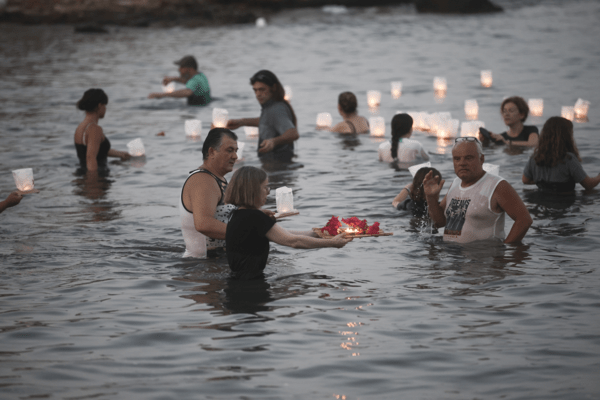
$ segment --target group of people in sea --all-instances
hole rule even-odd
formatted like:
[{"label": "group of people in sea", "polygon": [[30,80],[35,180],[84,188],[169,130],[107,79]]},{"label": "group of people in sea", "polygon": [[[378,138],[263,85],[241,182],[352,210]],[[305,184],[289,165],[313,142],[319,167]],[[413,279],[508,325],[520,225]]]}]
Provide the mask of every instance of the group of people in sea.
[{"label": "group of people in sea", "polygon": [[[273,212],[262,208],[270,191],[267,172],[247,165],[236,170],[228,183],[224,176],[233,170],[237,157],[237,135],[232,131],[242,126],[259,127],[258,155],[262,162],[277,161],[290,162],[294,154],[294,142],[299,138],[296,116],[291,105],[285,98],[284,88],[275,74],[267,70],[260,70],[249,79],[261,109],[261,116],[254,118],[230,119],[226,128],[212,128],[205,139],[202,149],[203,164],[189,174],[182,186],[179,203],[181,227],[186,248],[183,256],[201,258],[226,256],[234,278],[247,280],[262,276],[267,262],[271,242],[295,248],[343,247],[353,239],[342,233],[324,239],[312,231],[287,230],[279,225]],[[580,155],[574,140],[572,122],[562,117],[549,117],[539,134],[537,127],[524,125],[529,111],[527,103],[520,97],[514,96],[504,100],[499,108],[508,130],[498,135],[481,128],[478,137],[456,137],[452,152],[455,178],[445,196],[440,201],[440,194],[445,182],[439,170],[429,167],[421,168],[393,200],[394,208],[411,210],[414,215],[430,220],[435,228],[444,228],[443,236],[445,241],[464,243],[482,240],[491,240],[518,243],[523,239],[533,221],[527,208],[513,187],[503,178],[485,171],[483,148],[491,143],[534,147],[533,154],[524,168],[522,180],[526,184],[536,184],[541,191],[572,195],[578,182],[588,191],[600,184],[600,174],[590,178],[582,168]],[[102,89],[88,89],[76,106],[85,113],[85,118],[75,130],[74,141],[81,174],[106,174],[108,156],[128,160],[129,153],[113,149],[98,123],[105,115],[108,97]],[[174,63],[179,66],[180,77],[164,77],[163,84],[175,81],[186,84],[186,88],[168,93],[152,93],[149,97],[187,97],[190,105],[207,105],[211,100],[207,77],[198,71],[196,60],[190,55]],[[392,133],[391,156],[395,161],[414,163],[430,159],[420,142],[410,139],[414,122],[409,114],[396,114],[391,122]],[[338,99],[338,110],[343,121],[328,129],[334,132],[353,135],[370,132],[367,119],[357,113],[357,98],[352,92],[342,92]],[[12,193],[0,205],[0,212],[20,201],[20,193]],[[504,231],[506,213],[514,222],[507,236]]]}]

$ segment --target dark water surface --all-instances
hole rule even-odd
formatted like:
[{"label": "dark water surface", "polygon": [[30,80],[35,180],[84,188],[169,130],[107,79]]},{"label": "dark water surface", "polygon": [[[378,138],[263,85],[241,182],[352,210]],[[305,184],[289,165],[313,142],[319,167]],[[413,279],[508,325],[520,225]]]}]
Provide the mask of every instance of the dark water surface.
[{"label": "dark water surface", "polygon": [[[313,130],[317,112],[336,113],[337,94],[348,89],[357,93],[361,114],[368,116],[366,90],[383,91],[379,113],[388,123],[396,111],[449,111],[462,121],[464,99],[476,98],[487,127],[495,133],[504,129],[498,110],[504,96],[545,99],[544,117],[528,120],[538,126],[580,97],[592,102],[588,123],[575,123],[575,135],[589,176],[599,173],[600,45],[600,3],[594,1],[530,2],[526,7],[508,0],[506,13],[486,16],[419,16],[410,8],[370,9],[334,15],[317,10],[301,10],[278,16],[263,30],[250,26],[195,29],[112,29],[109,35],[73,35],[73,27],[0,25],[0,171],[0,195],[4,198],[14,187],[10,170],[32,166],[39,192],[0,215],[0,398],[129,399],[245,398],[250,399],[308,398],[499,399],[596,399],[600,395],[599,191],[564,199],[545,199],[519,182],[529,151],[510,155],[498,147],[485,150],[486,161],[500,165],[500,172],[523,197],[535,221],[521,246],[484,245],[452,246],[391,207],[391,200],[411,178],[407,170],[397,171],[376,159],[379,142],[366,136],[351,139]],[[257,116],[260,111],[247,79],[262,67],[273,70],[291,88],[301,136],[294,167],[270,172],[271,187],[292,186],[299,215],[281,222],[285,228],[306,229],[324,224],[332,214],[377,221],[395,236],[356,240],[343,249],[297,250],[274,245],[265,280],[242,285],[228,282],[226,261],[182,260],[183,247],[176,200],[187,172],[201,164],[200,142],[184,138],[184,120],[201,118],[206,136],[213,106],[228,109],[231,117]],[[142,160],[111,163],[111,177],[96,183],[75,176],[74,129],[84,116],[73,105],[89,87],[103,87],[110,99],[102,127],[117,150],[136,137],[143,138],[148,155]],[[147,100],[147,93],[160,90],[161,76],[177,73],[172,62],[186,54],[196,54],[218,100],[207,108],[190,108],[177,99]],[[449,179],[453,178],[449,144],[418,132],[414,135],[432,155],[432,163]],[[448,93],[442,104],[435,101],[431,88],[434,75],[448,78]],[[239,130],[240,140],[247,143],[243,165],[261,166],[255,154],[256,143]],[[494,87],[485,90],[479,86],[479,70],[493,69]],[[392,101],[388,87],[393,80],[404,81],[403,97]]]}]

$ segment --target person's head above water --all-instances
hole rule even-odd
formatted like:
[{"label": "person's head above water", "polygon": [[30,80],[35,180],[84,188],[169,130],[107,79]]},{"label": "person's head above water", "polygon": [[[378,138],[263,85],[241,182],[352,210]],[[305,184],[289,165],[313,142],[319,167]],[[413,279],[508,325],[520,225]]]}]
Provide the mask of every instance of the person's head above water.
[{"label": "person's head above water", "polygon": [[412,132],[413,120],[411,116],[405,113],[397,114],[392,118],[391,125],[392,134],[391,153],[393,159],[397,158],[398,146],[399,139],[411,137]]},{"label": "person's head above water", "polygon": [[77,108],[84,111],[89,112],[93,112],[97,110],[100,105],[108,105],[108,98],[105,92],[101,89],[96,88],[92,88],[87,90],[84,94],[82,98],[77,102]]},{"label": "person's head above water", "polygon": [[244,166],[237,170],[233,175],[225,193],[224,203],[231,204],[241,207],[253,209],[258,209],[262,207],[270,190],[268,186],[267,174],[264,170],[250,166]]},{"label": "person's head above water", "polygon": [[175,65],[178,65],[179,69],[180,76],[185,79],[188,80],[197,74],[198,66],[196,59],[192,55],[187,55],[179,60],[174,62]]},{"label": "person's head above water", "polygon": [[426,175],[431,171],[434,178],[439,176],[439,181],[443,180],[441,173],[437,169],[430,167],[423,167],[418,170],[413,178],[413,189],[410,196],[413,201],[418,203],[425,202],[425,198],[423,185],[423,181]]},{"label": "person's head above water", "polygon": [[224,128],[214,128],[209,131],[202,148],[203,158],[203,165],[215,174],[223,176],[232,171],[236,160],[238,147],[237,142],[237,136],[231,130]]},{"label": "person's head above water", "polygon": [[504,121],[507,127],[516,122],[523,122],[527,119],[529,111],[529,107],[526,101],[522,97],[516,96],[505,98],[501,104],[500,111]]},{"label": "person's head above water", "polygon": [[573,153],[580,162],[581,160],[573,135],[573,123],[565,118],[555,116],[548,119],[542,128],[538,145],[533,154],[534,159],[537,165],[551,167],[555,166],[566,158],[568,152]]},{"label": "person's head above water", "polygon": [[285,90],[275,74],[268,70],[260,70],[253,75],[250,79],[250,83],[255,93],[257,101],[262,105],[266,103],[271,99],[277,102],[284,102],[289,108],[292,114],[292,121],[296,126],[297,120],[294,112],[289,102],[285,98]]},{"label": "person's head above water", "polygon": [[355,95],[351,92],[342,92],[338,97],[338,106],[340,111],[347,115],[351,115],[355,113],[357,109],[357,99]]},{"label": "person's head above water", "polygon": [[483,154],[481,142],[476,137],[458,137],[455,141],[452,151],[453,162],[455,173],[465,185],[465,187],[478,181],[485,173],[483,166],[485,159]]}]

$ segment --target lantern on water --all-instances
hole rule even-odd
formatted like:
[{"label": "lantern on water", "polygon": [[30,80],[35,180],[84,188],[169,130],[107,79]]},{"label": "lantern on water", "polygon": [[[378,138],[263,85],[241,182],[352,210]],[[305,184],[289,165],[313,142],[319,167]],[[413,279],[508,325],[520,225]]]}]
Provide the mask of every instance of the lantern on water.
[{"label": "lantern on water", "polygon": [[465,104],[464,108],[466,117],[468,119],[473,119],[471,120],[477,119],[478,115],[478,109],[479,109],[478,105],[477,100],[473,99],[468,99],[470,100],[465,100]]},{"label": "lantern on water", "polygon": [[419,112],[417,113],[416,114],[416,119],[413,120],[413,128],[415,128],[422,131],[428,131],[430,128],[428,122],[429,118],[429,114],[426,112]]},{"label": "lantern on water", "polygon": [[166,85],[163,85],[163,92],[166,93],[170,93],[174,92],[176,86],[175,82],[171,82]]},{"label": "lantern on water", "polygon": [[201,125],[201,121],[199,120],[193,119],[191,120],[186,120],[185,123],[185,132],[187,136],[198,137],[201,135],[202,126]]},{"label": "lantern on water", "polygon": [[402,89],[402,82],[400,81],[393,81],[395,82],[391,82],[391,95],[393,99],[397,99],[401,97]]},{"label": "lantern on water", "polygon": [[447,85],[446,78],[444,77],[434,77],[433,83],[433,87],[435,92],[446,92],[447,90]]},{"label": "lantern on water", "polygon": [[492,75],[492,71],[490,70],[482,70],[480,74],[481,78],[480,77],[482,87],[491,87],[493,82]]},{"label": "lantern on water", "polygon": [[485,127],[485,123],[482,121],[466,121],[461,123],[461,127],[460,136],[463,137],[478,137],[479,133],[479,128]]},{"label": "lantern on water", "polygon": [[332,118],[331,114],[327,113],[318,113],[316,121],[316,125],[319,127],[331,127],[332,123]]},{"label": "lantern on water", "polygon": [[260,28],[262,28],[266,26],[266,22],[265,18],[261,17],[258,17],[256,21],[256,26]]},{"label": "lantern on water", "polygon": [[427,117],[426,123],[429,129],[433,133],[438,134],[441,129],[445,129],[446,125],[446,121],[451,120],[451,112],[437,112],[439,113],[428,114]]},{"label": "lantern on water", "polygon": [[254,138],[258,137],[259,134],[258,127],[252,127],[246,126],[244,127],[245,133],[247,138]]},{"label": "lantern on water", "polygon": [[389,162],[393,162],[393,159],[391,153],[391,142],[387,141],[386,141],[382,143],[381,143],[378,148],[378,155],[379,161]]},{"label": "lantern on water", "polygon": [[492,164],[488,163],[483,163],[482,167],[484,171],[494,175],[499,175],[499,165]]},{"label": "lantern on water", "polygon": [[574,107],[574,111],[575,117],[579,119],[583,119],[587,118],[587,115],[589,110],[590,102],[586,100],[579,98],[576,102]]},{"label": "lantern on water", "polygon": [[449,138],[455,138],[458,133],[459,124],[459,120],[455,119],[450,119],[446,120],[443,120],[438,127],[436,134],[440,138],[448,139]]},{"label": "lantern on water", "polygon": [[430,167],[432,166],[431,162],[427,162],[425,163],[414,165],[408,168],[409,171],[414,178],[415,175],[421,168]]},{"label": "lantern on water", "polygon": [[225,128],[227,127],[228,117],[228,111],[225,109],[217,108],[213,108],[212,116],[213,122],[213,126],[217,128]]},{"label": "lantern on water", "polygon": [[22,169],[14,170],[12,172],[15,183],[18,190],[23,191],[28,191],[34,189],[34,181],[32,168],[26,168]]},{"label": "lantern on water", "polygon": [[141,138],[136,138],[128,143],[127,145],[128,151],[131,156],[136,156],[134,157],[143,156],[145,153],[145,149],[142,141]]},{"label": "lantern on water", "polygon": [[280,188],[276,189],[276,197],[277,213],[285,213],[294,211],[293,200],[293,196],[292,189],[284,186]]},{"label": "lantern on water", "polygon": [[574,112],[574,107],[572,106],[562,106],[561,111],[561,117],[562,117],[571,121],[573,121],[575,115]]},{"label": "lantern on water", "polygon": [[528,105],[532,116],[536,116],[541,117],[543,114],[543,99],[529,99],[528,101]]},{"label": "lantern on water", "polygon": [[367,102],[369,107],[377,107],[380,105],[381,97],[381,92],[374,90],[372,90],[367,92]]},{"label": "lantern on water", "polygon": [[245,143],[243,142],[237,142],[238,148],[238,149],[236,153],[237,157],[236,163],[243,160],[243,151],[245,147]]},{"label": "lantern on water", "polygon": [[289,102],[292,98],[293,93],[291,87],[287,85],[285,86],[284,87],[284,99]]},{"label": "lantern on water", "polygon": [[375,117],[373,117],[369,118],[369,124],[370,128],[371,136],[377,137],[381,137],[385,136],[385,121],[383,117],[379,116]]}]

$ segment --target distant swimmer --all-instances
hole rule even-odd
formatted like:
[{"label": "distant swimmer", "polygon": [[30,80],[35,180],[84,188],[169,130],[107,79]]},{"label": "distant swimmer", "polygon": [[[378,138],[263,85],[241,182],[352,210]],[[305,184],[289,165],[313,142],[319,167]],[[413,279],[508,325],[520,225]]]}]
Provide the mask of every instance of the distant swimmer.
[{"label": "distant swimmer", "polygon": [[417,161],[428,161],[430,158],[420,142],[409,138],[412,136],[413,119],[410,115],[402,113],[403,114],[397,114],[392,118],[391,125],[392,134],[391,149],[391,155],[394,160],[403,163],[414,163]]},{"label": "distant swimmer", "polygon": [[587,175],[581,164],[581,159],[574,139],[572,122],[562,117],[552,117],[547,120],[542,129],[538,146],[524,168],[522,179],[523,184],[536,184],[541,191],[559,193],[574,193],[576,183],[581,184],[587,191],[595,188],[600,182],[600,174],[592,178]]},{"label": "distant swimmer", "polygon": [[79,173],[85,173],[88,171],[97,171],[102,174],[108,174],[107,157],[116,157],[127,161],[130,157],[129,152],[119,151],[111,148],[110,142],[103,132],[102,128],[98,125],[99,119],[104,118],[107,108],[108,98],[105,92],[101,89],[95,89],[93,88],[86,91],[83,96],[77,103],[77,108],[86,112],[84,120],[78,126],[75,131],[74,140],[75,146],[80,164]]},{"label": "distant swimmer", "polygon": [[351,92],[343,92],[338,97],[338,111],[343,120],[331,128],[327,127],[316,126],[318,130],[328,130],[334,132],[345,134],[365,133],[369,133],[369,125],[368,121],[365,117],[358,115],[357,107],[358,107],[356,96]]},{"label": "distant swimmer", "polygon": [[529,110],[529,106],[522,97],[516,96],[505,98],[501,105],[500,111],[505,124],[508,128],[508,130],[499,134],[492,133],[483,128],[480,129],[480,139],[485,143],[490,141],[497,144],[509,144],[519,146],[535,147],[538,142],[539,136],[537,127],[533,125],[523,125],[528,116]]},{"label": "distant swimmer", "polygon": [[147,97],[151,99],[158,98],[170,97],[177,98],[187,98],[187,104],[195,106],[207,106],[211,101],[211,96],[210,89],[207,77],[203,73],[198,71],[198,65],[196,60],[193,56],[189,55],[173,63],[179,66],[180,77],[165,77],[163,80],[163,85],[167,85],[172,82],[178,82],[186,85],[186,89],[175,90],[169,93],[152,93]]},{"label": "distant swimmer", "polygon": [[17,191],[12,191],[14,192],[10,193],[4,201],[0,201],[0,213],[1,213],[5,210],[10,207],[17,206],[15,205],[19,204],[22,199],[22,194]]},{"label": "distant swimmer", "polygon": [[[532,223],[531,217],[525,205],[512,186],[501,177],[483,171],[484,157],[480,141],[473,137],[461,137],[456,139],[452,152],[454,170],[457,175],[444,199],[439,203],[439,195],[445,181],[430,172],[424,178],[424,188],[430,216],[436,227],[445,227],[443,240],[461,243],[466,243],[481,240],[504,240],[504,243],[516,243],[522,240]],[[505,213],[515,221],[506,239],[504,230]]]},{"label": "distant swimmer", "polygon": [[227,127],[231,129],[236,129],[242,126],[250,126],[259,127],[259,138],[258,155],[261,161],[290,161],[294,155],[294,143],[299,137],[296,116],[292,107],[288,101],[284,99],[285,91],[279,80],[271,71],[262,70],[251,76],[250,81],[257,100],[261,106],[261,114],[259,118],[229,119]]}]

